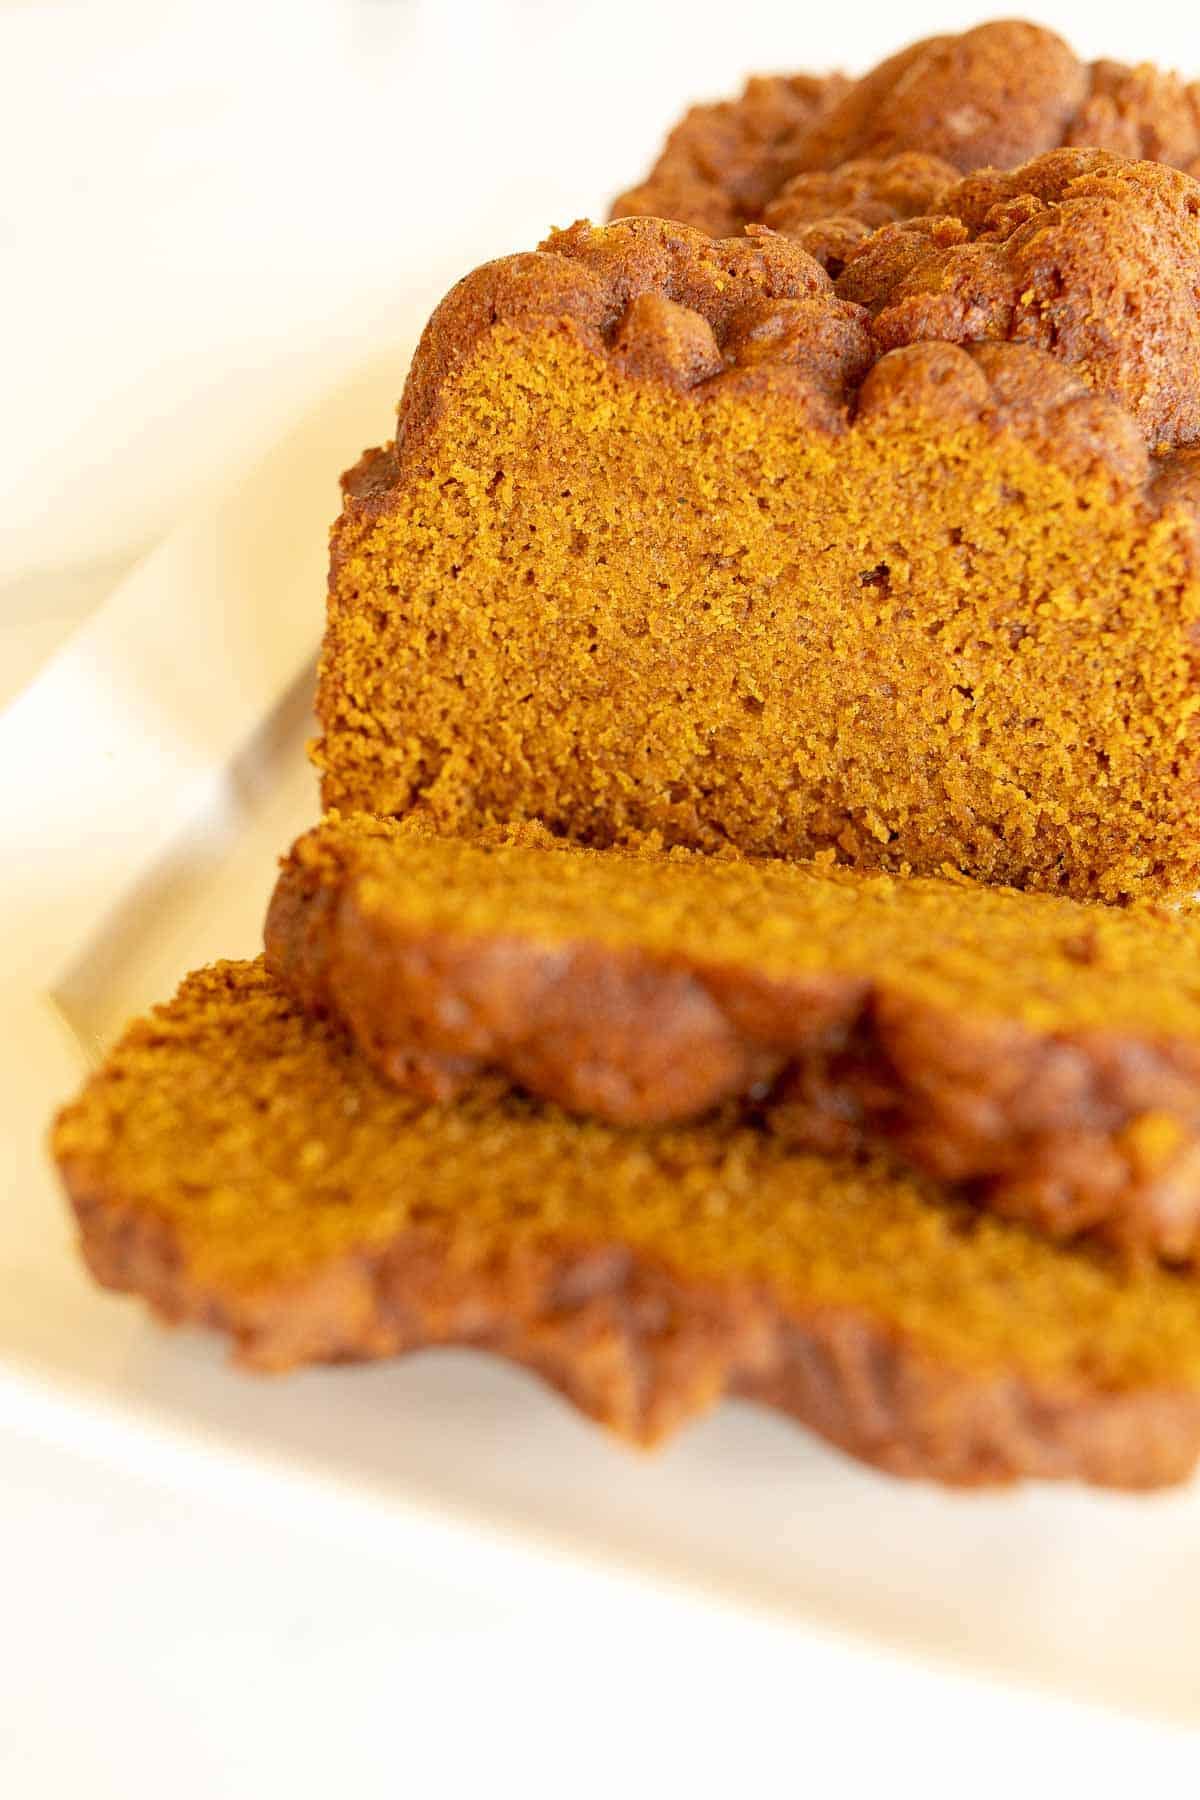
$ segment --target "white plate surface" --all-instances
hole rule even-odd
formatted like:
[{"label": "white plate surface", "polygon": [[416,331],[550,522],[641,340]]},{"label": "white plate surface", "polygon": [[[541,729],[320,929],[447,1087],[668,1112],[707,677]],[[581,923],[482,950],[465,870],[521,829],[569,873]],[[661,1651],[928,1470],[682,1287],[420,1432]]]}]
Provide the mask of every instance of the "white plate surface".
[{"label": "white plate surface", "polygon": [[731,1403],[653,1460],[617,1448],[525,1376],[468,1353],[429,1353],[393,1365],[262,1380],[233,1373],[204,1336],[160,1332],[135,1304],[95,1292],[76,1263],[70,1226],[43,1150],[47,1118],[130,1014],[167,995],[185,970],[218,955],[253,955],[278,853],[317,813],[316,785],[303,757],[336,470],[385,433],[404,358],[393,354],[327,400],[217,509],[162,546],[0,720],[6,873],[0,905],[6,1023],[0,1089],[14,1108],[10,1194],[0,1224],[0,1393],[15,1415],[62,1441],[228,1489],[274,1483],[292,1502],[341,1510],[355,1531],[400,1529],[489,1582],[626,1584],[630,1593],[761,1613],[806,1628],[1175,1721],[1200,1720],[1200,1490],[1137,1499],[1047,1487],[960,1496],[892,1481],[856,1467],[780,1418]]}]

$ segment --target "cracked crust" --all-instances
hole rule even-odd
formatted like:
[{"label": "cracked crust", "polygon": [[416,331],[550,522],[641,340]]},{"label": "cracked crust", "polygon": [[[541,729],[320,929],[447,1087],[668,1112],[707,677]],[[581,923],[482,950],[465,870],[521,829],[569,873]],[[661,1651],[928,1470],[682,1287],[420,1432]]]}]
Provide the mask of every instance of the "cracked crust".
[{"label": "cracked crust", "polygon": [[1200,986],[1187,998],[1199,938],[1190,923],[945,882],[856,877],[826,870],[585,851],[527,827],[469,845],[382,820],[332,818],[297,842],[284,862],[266,921],[266,967],[307,1009],[339,1017],[370,1060],[398,1085],[444,1103],[490,1070],[571,1111],[630,1126],[691,1119],[732,1098],[763,1107],[774,1129],[821,1151],[886,1142],[926,1174],[968,1185],[977,1200],[1063,1240],[1088,1230],[1123,1252],[1190,1260],[1200,1240]]},{"label": "cracked crust", "polygon": [[[662,220],[628,219],[602,228],[580,223],[550,236],[539,250],[482,266],[454,287],[425,328],[401,401],[395,444],[369,452],[343,480],[351,519],[385,512],[401,486],[428,471],[423,453],[456,378],[497,327],[561,332],[632,380],[657,382],[697,401],[768,392],[789,397],[806,428],[835,435],[854,420],[878,418],[883,409],[957,425],[969,416],[1028,438],[1038,451],[1074,472],[1104,464],[1125,491],[1157,482],[1160,496],[1191,497],[1191,484],[1164,483],[1162,451],[1183,446],[1200,430],[1200,183],[1154,166],[1070,150],[1004,176],[981,176],[948,191],[955,213],[881,229],[853,247],[837,285],[804,247],[762,226],[724,243]],[[888,354],[929,340],[963,345],[968,353]],[[1161,454],[1153,467],[1138,444],[1139,435]]]},{"label": "cracked crust", "polygon": [[890,58],[858,81],[806,77],[753,79],[737,100],[691,109],[672,131],[648,180],[619,197],[611,214],[670,217],[719,235],[731,235],[782,202],[788,181],[799,175],[834,171],[847,162],[884,160],[910,153],[936,157],[962,175],[986,166],[1011,167],[1059,146],[1092,146],[1200,172],[1200,86],[1148,65],[1129,67],[1109,60],[1084,65],[1055,33],[1022,21],[998,21],[962,33],[920,41]]},{"label": "cracked crust", "polygon": [[868,157],[849,161],[830,172],[802,173],[793,178],[763,210],[762,223],[792,239],[812,255],[835,279],[857,247],[882,225],[936,212],[944,194],[958,183],[958,170],[938,157],[910,151],[883,158]]},{"label": "cracked crust", "polygon": [[1190,444],[1200,435],[1200,182],[1151,162],[1128,162],[1101,151],[1060,149],[1009,173],[988,172],[968,178],[942,196],[936,216],[885,227],[851,250],[836,287],[841,297],[869,308],[874,340],[881,351],[922,340],[950,342],[1019,341],[1045,351],[1072,367],[1086,385],[1123,405],[1154,449],[1166,450]]},{"label": "cracked crust", "polygon": [[789,1152],[727,1123],[638,1138],[487,1096],[448,1111],[421,1109],[381,1084],[330,1028],[301,1018],[257,965],[221,964],[188,979],[173,1003],[134,1026],[55,1128],[55,1148],[92,1272],[105,1286],[142,1295],[165,1320],[198,1322],[232,1335],[242,1362],[263,1369],[396,1354],[434,1343],[483,1347],[533,1369],[584,1411],[635,1442],[654,1443],[731,1392],[781,1408],[853,1455],[897,1474],[971,1485],[1034,1476],[1143,1488],[1183,1479],[1200,1449],[1200,1290],[1161,1272],[1122,1273],[1092,1255],[1043,1247],[1016,1227],[986,1222],[876,1163],[829,1163]]},{"label": "cracked crust", "polygon": [[445,392],[480,344],[500,325],[528,332],[549,325],[635,380],[655,380],[681,393],[753,392],[767,372],[792,394],[812,425],[836,430],[844,418],[852,385],[863,376],[873,357],[867,313],[840,300],[823,268],[799,246],[766,229],[726,242],[659,220],[639,219],[598,228],[581,221],[548,237],[539,250],[485,264],[456,285],[435,312],[423,334],[401,400],[394,453],[350,474],[348,492],[375,504],[388,487],[420,466],[422,448],[440,414]]},{"label": "cracked crust", "polygon": [[799,75],[791,77],[752,77],[737,99],[692,107],[670,134],[648,181],[627,191],[614,203],[611,216],[663,217],[689,224],[716,237],[734,236],[747,221],[756,220],[792,173],[800,167],[804,140],[813,123],[842,97],[852,85],[840,76],[818,77]]}]

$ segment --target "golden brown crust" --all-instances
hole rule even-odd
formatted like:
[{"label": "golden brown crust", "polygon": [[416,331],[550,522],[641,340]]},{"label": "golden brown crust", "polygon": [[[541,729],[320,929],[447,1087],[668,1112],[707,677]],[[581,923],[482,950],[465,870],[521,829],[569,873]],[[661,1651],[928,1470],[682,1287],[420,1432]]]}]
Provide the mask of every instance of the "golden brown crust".
[{"label": "golden brown crust", "polygon": [[882,225],[937,211],[943,195],[958,183],[958,172],[952,165],[937,157],[909,150],[887,158],[869,157],[847,162],[833,171],[800,173],[787,183],[764,209],[761,222],[798,242],[835,278],[854,249]]},{"label": "golden brown crust", "polygon": [[[348,513],[356,518],[387,510],[400,486],[426,471],[423,450],[455,378],[497,325],[562,331],[630,379],[655,381],[698,400],[762,390],[788,394],[807,428],[837,433],[852,415],[877,415],[885,391],[889,408],[960,422],[969,415],[1031,438],[1039,451],[1072,470],[1106,462],[1125,487],[1143,486],[1165,466],[1148,463],[1135,441],[1139,432],[1158,450],[1185,445],[1200,428],[1200,315],[1192,284],[1200,282],[1200,184],[1158,168],[1071,150],[1005,176],[981,176],[950,191],[943,204],[958,210],[908,227],[884,227],[848,250],[849,263],[836,286],[802,246],[762,227],[724,243],[662,220],[628,219],[600,229],[580,223],[550,236],[540,250],[482,266],[453,288],[425,328],[401,400],[395,446],[370,450],[344,480]],[[947,355],[889,357],[887,352],[933,339],[970,346],[976,369]],[[1113,264],[1138,276],[1114,293]]]},{"label": "golden brown crust", "polygon": [[120,1203],[87,1168],[68,1160],[62,1166],[88,1267],[102,1287],[143,1297],[165,1323],[200,1325],[231,1336],[243,1366],[276,1374],[308,1363],[371,1360],[451,1344],[484,1350],[530,1370],[593,1420],[634,1444],[651,1449],[728,1395],[779,1409],[856,1459],[896,1476],[972,1488],[1026,1479],[1071,1480],[1126,1490],[1149,1490],[1186,1480],[1200,1453],[1200,1398],[1191,1392],[1061,1393],[1009,1375],[980,1379],[939,1368],[867,1320],[829,1308],[798,1321],[783,1316],[763,1294],[707,1292],[616,1246],[593,1249],[550,1242],[465,1277],[448,1264],[435,1236],[416,1231],[379,1251],[354,1254],[290,1287],[249,1296],[207,1291],[190,1279],[169,1226]]},{"label": "golden brown crust", "polygon": [[[686,1184],[700,1242],[729,1202],[722,1189],[742,1171],[753,1182],[757,1152],[744,1133],[673,1134],[625,1149],[600,1130],[482,1104],[470,1112],[405,1114],[328,1029],[299,1021],[256,966],[223,964],[189,979],[174,1002],[134,1028],[57,1124],[54,1144],[93,1274],[106,1286],[143,1295],[161,1316],[229,1332],[245,1364],[274,1371],[313,1361],[388,1356],[429,1344],[461,1343],[490,1349],[534,1369],[590,1415],[637,1442],[652,1443],[731,1392],[783,1408],[850,1453],[895,1473],[969,1485],[1035,1475],[1145,1488],[1184,1478],[1200,1449],[1200,1339],[1191,1287],[1161,1276],[1141,1278],[1137,1297],[1085,1259],[1032,1246],[1014,1227],[991,1226],[976,1259],[962,1221],[878,1171],[846,1172],[845,1205],[863,1204],[855,1257],[882,1257],[901,1288],[907,1237],[952,1266],[975,1257],[984,1284],[1009,1249],[1026,1278],[1004,1292],[1019,1314],[1040,1282],[1062,1285],[1062,1305],[1111,1308],[1114,1333],[1136,1331],[1123,1353],[1094,1340],[1090,1324],[1053,1323],[1067,1344],[1045,1366],[1026,1357],[1019,1329],[1006,1367],[966,1330],[960,1354],[921,1345],[891,1301],[892,1281],[877,1284],[878,1303],[832,1301],[837,1284],[822,1263],[784,1289],[737,1266],[717,1241],[696,1261],[681,1227],[639,1224],[627,1240],[609,1225],[613,1183],[629,1182],[640,1220],[652,1191],[677,1208]],[[512,1182],[529,1135],[527,1198],[471,1248],[465,1221],[486,1215],[489,1184]],[[779,1167],[777,1155],[761,1162],[759,1180],[817,1181],[828,1197],[801,1203],[818,1230],[822,1207],[839,1207],[837,1179],[812,1160]],[[872,1245],[866,1220],[895,1187],[897,1210],[886,1244]],[[543,1183],[551,1165],[571,1192],[547,1202]],[[1140,1337],[1142,1316],[1160,1319],[1160,1345]],[[475,1190],[457,1185],[474,1145]]]},{"label": "golden brown crust", "polygon": [[1082,479],[1100,467],[1109,475],[1115,493],[1145,493],[1155,508],[1173,500],[1162,480],[1172,458],[1151,459],[1136,421],[1106,397],[1097,394],[1042,349],[1022,343],[987,342],[961,347],[938,341],[919,341],[887,353],[872,367],[857,396],[856,423],[910,430],[914,419],[923,419],[949,434],[956,426],[978,424],[999,435],[1011,433],[1027,443],[1037,456]]},{"label": "golden brown crust", "polygon": [[719,238],[734,235],[746,221],[760,218],[764,207],[798,166],[797,151],[813,121],[842,96],[849,84],[837,75],[824,78],[801,75],[790,77],[753,77],[736,100],[692,107],[670,134],[648,181],[628,190],[614,203],[611,216],[660,217],[682,221]]},{"label": "golden brown crust", "polygon": [[885,61],[853,85],[840,102],[814,123],[802,148],[805,169],[833,169],[852,158],[892,156],[910,149],[939,157],[963,172],[987,166],[1012,167],[1064,142],[1088,89],[1088,72],[1061,38],[1045,28],[1021,21],[997,21],[954,36],[934,37],[914,44]]},{"label": "golden brown crust", "polygon": [[1017,341],[1043,349],[1075,369],[1087,386],[1121,403],[1156,450],[1194,443],[1200,429],[1200,182],[1150,161],[1131,163],[1096,150],[1058,150],[1007,174],[992,171],[970,177],[942,196],[937,216],[886,227],[851,250],[837,285],[839,294],[870,309],[874,339],[882,351],[925,339],[948,342]]},{"label": "golden brown crust", "polygon": [[840,301],[824,271],[801,247],[766,229],[720,243],[695,230],[654,219],[631,219],[599,229],[582,222],[551,234],[539,250],[486,264],[459,282],[436,310],[419,343],[400,404],[394,457],[371,451],[371,478],[351,473],[349,494],[377,509],[390,486],[420,470],[422,448],[439,415],[445,390],[488,334],[501,324],[528,331],[542,325],[564,333],[633,379],[654,379],[682,393],[716,394],[754,386],[767,362],[813,424],[834,430],[844,416],[851,387],[868,368],[872,353],[865,311]]},{"label": "golden brown crust", "polygon": [[[762,1105],[775,1129],[812,1148],[835,1152],[882,1140],[937,1179],[967,1184],[981,1202],[1063,1240],[1088,1231],[1124,1252],[1190,1260],[1200,1247],[1200,1037],[1179,1037],[1179,1021],[1115,1021],[1123,997],[1173,985],[1162,958],[1179,961],[1182,985],[1198,944],[1194,931],[1034,896],[986,894],[959,883],[894,883],[767,865],[737,871],[704,859],[630,858],[507,833],[476,846],[436,840],[381,820],[330,818],[285,857],[266,921],[266,967],[307,1009],[338,1016],[373,1063],[399,1085],[444,1102],[489,1070],[568,1110],[627,1125],[692,1119],[730,1098]],[[681,922],[706,901],[715,926],[735,905],[749,937],[740,962]],[[802,970],[764,967],[753,940],[776,945],[789,910],[801,926]],[[935,971],[945,954],[950,984],[927,999],[897,956],[909,918],[918,957]],[[983,936],[986,981],[989,931],[1000,1002],[966,967],[962,946]],[[618,943],[612,881],[627,883],[626,905],[646,926]],[[1085,1024],[1070,1012],[1073,985],[1107,996]],[[850,931],[870,930],[876,958],[866,969]],[[682,923],[656,929],[655,904]],[[491,895],[487,923],[480,923],[477,896]],[[1019,962],[1021,939],[1041,949]]]},{"label": "golden brown crust", "polygon": [[[923,40],[891,57],[857,82],[823,86],[812,78],[755,78],[738,100],[692,109],[673,130],[648,180],[618,198],[611,215],[667,216],[723,236],[764,217],[796,174],[836,171],[840,164],[916,153],[937,158],[964,174],[986,166],[1011,167],[1059,146],[1098,147],[1200,173],[1200,86],[1146,65],[1131,67],[1109,61],[1083,65],[1055,33],[1022,21],[997,21],[960,34]],[[787,98],[793,88],[802,100],[789,109]]]},{"label": "golden brown crust", "polygon": [[1102,59],[1089,66],[1089,93],[1063,140],[1066,145],[1103,148],[1130,157],[1158,161],[1200,176],[1200,81],[1184,82],[1174,73],[1162,71],[1149,64],[1130,66]]}]

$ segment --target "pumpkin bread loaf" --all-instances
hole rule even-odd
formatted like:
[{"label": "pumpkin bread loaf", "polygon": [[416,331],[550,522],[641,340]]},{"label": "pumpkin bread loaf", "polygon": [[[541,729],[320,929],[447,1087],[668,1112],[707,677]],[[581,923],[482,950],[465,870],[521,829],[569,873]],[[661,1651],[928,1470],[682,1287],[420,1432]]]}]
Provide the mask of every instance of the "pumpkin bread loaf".
[{"label": "pumpkin bread loaf", "polygon": [[105,1286],[142,1294],[164,1318],[199,1322],[230,1333],[245,1363],[272,1370],[312,1361],[387,1356],[428,1344],[476,1344],[530,1366],[616,1432],[650,1443],[731,1392],[781,1407],[853,1454],[894,1472],[968,1484],[1034,1475],[1143,1487],[1183,1478],[1200,1448],[1200,1286],[1154,1266],[1131,1270],[1094,1249],[1058,1248],[874,1160],[836,1162],[794,1152],[768,1135],[721,1120],[645,1134],[577,1120],[515,1097],[477,1091],[452,1108],[428,1107],[381,1080],[333,1026],[307,1017],[257,964],[221,964],[187,979],[174,1001],[134,1026],[56,1126],[55,1146],[92,1271]]},{"label": "pumpkin bread loaf", "polygon": [[916,44],[857,82],[801,76],[753,81],[740,100],[692,111],[607,229],[579,224],[461,281],[425,329],[390,442],[350,471],[333,545],[315,753],[331,815],[286,858],[269,918],[267,962],[215,964],[128,1032],[55,1126],[54,1149],[96,1279],[231,1337],[241,1361],[264,1370],[472,1344],[527,1365],[620,1435],[651,1444],[731,1393],[784,1409],[850,1453],[889,1471],[967,1485],[1033,1475],[1143,1488],[1183,1479],[1200,1453],[1200,1282],[1172,1264],[1200,1260],[1200,997],[1190,916],[1077,902],[1176,900],[1200,885],[1200,181],[1200,91],[1152,69],[1081,63],[1052,32],[1012,22]]},{"label": "pumpkin bread loaf", "polygon": [[1062,1238],[1090,1229],[1120,1246],[1188,1260],[1200,1247],[1200,921],[1146,908],[1121,910],[957,882],[872,876],[820,866],[580,849],[526,826],[475,844],[364,816],[329,818],[286,858],[266,922],[267,967],[306,1007],[338,1016],[385,1075],[427,1097],[447,1101],[488,1070],[573,1111],[626,1125],[688,1120],[733,1097],[755,1102],[775,1129],[812,1148],[841,1152],[861,1141],[888,1141],[908,1162],[943,1180],[969,1183],[978,1199]]},{"label": "pumpkin bread loaf", "polygon": [[972,175],[942,192],[936,216],[883,225],[851,250],[836,282],[798,243],[758,225],[727,241],[651,218],[555,233],[539,252],[487,265],[456,286],[426,328],[405,389],[395,441],[352,470],[334,537],[316,752],[327,806],[397,815],[419,812],[450,833],[533,819],[584,844],[722,849],[931,876],[955,870],[987,882],[1109,900],[1187,895],[1200,881],[1200,183],[1172,168],[1092,150],[1058,149],[1010,173]]},{"label": "pumpkin bread loaf", "polygon": [[1036,24],[1005,19],[913,44],[856,81],[803,75],[752,78],[739,99],[691,108],[669,134],[661,155],[646,181],[618,197],[612,214],[671,218],[721,237],[735,235],[748,223],[763,221],[833,254],[871,227],[932,210],[938,187],[983,167],[1010,168],[1057,147],[1092,146],[1200,172],[1200,83],[1186,84],[1172,73],[1104,60],[1085,64],[1058,35]]}]

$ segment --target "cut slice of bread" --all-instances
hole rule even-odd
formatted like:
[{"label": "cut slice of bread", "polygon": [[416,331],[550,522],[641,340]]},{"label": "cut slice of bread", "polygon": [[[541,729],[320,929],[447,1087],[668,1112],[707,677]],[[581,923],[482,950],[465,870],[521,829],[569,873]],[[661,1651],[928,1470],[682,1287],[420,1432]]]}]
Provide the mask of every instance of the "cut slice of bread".
[{"label": "cut slice of bread", "polygon": [[836,281],[799,244],[761,225],[725,241],[658,219],[574,227],[465,277],[434,313],[412,363],[391,445],[368,452],[350,474],[334,534],[315,749],[326,805],[402,816],[422,811],[445,830],[469,834],[496,821],[537,820],[580,842],[808,858],[826,852],[856,867],[935,876],[949,868],[984,881],[1108,900],[1182,898],[1200,886],[1200,692],[1200,182],[1161,164],[1060,148],[1012,171],[972,174],[940,195],[935,216],[882,225],[853,249]]},{"label": "cut slice of bread", "polygon": [[334,1026],[308,1018],[257,964],[222,963],[187,979],[174,1001],[135,1025],[57,1124],[54,1145],[92,1270],[105,1285],[142,1294],[160,1314],[230,1332],[244,1362],[271,1370],[311,1361],[385,1356],[431,1344],[477,1344],[529,1366],[618,1433],[650,1443],[732,1392],[785,1409],[850,1453],[897,1473],[971,1484],[1031,1475],[1146,1487],[1184,1477],[1200,1449],[1200,1285],[1157,1268],[1128,1269],[1095,1249],[1061,1249],[875,1160],[834,1162],[789,1151],[777,1138],[725,1120],[646,1133],[581,1122],[514,1096],[476,1091],[456,1107],[428,1107],[381,1080]]},{"label": "cut slice of bread", "polygon": [[965,1184],[995,1209],[1065,1238],[1090,1229],[1125,1247],[1188,1260],[1200,1245],[1200,919],[1148,909],[1124,911],[939,879],[900,880],[820,866],[583,850],[527,826],[472,843],[362,815],[330,819],[300,840],[284,863],[267,922],[267,966],[309,1009],[337,1014],[384,1073],[427,1097],[449,1099],[482,1071],[497,1071],[539,1097],[614,1123],[686,1121],[733,1097],[761,1105],[775,1128],[812,1149],[846,1150],[858,1141],[885,1142],[923,1172]]}]

